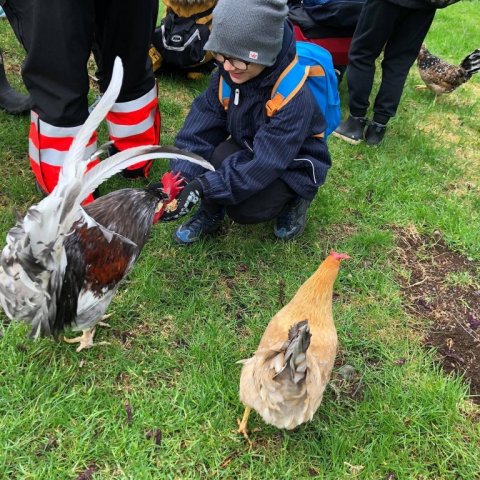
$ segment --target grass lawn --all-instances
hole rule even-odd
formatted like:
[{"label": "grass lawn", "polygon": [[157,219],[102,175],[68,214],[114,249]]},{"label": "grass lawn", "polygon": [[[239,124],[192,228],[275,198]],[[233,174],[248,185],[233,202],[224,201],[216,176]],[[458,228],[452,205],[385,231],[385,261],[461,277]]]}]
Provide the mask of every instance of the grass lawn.
[{"label": "grass lawn", "polygon": [[[435,100],[432,93],[414,89],[420,81],[415,66],[409,75],[397,117],[390,124],[384,144],[378,147],[350,146],[333,137],[329,141],[333,162],[327,181],[311,206],[306,234],[289,244],[273,240],[272,225],[244,226],[226,222],[220,235],[186,248],[177,247],[170,238],[176,224],[158,224],[137,265],[109,308],[111,328],[97,330],[97,339],[111,343],[78,353],[72,346],[47,339],[31,342],[25,325],[11,324],[0,329],[0,479],[197,479],[202,478],[249,479],[480,479],[480,409],[472,401],[467,382],[441,371],[435,352],[424,347],[422,340],[430,325],[425,318],[407,314],[399,278],[408,274],[402,267],[396,242],[396,232],[414,230],[427,237],[440,235],[448,248],[479,264],[480,258],[480,114],[480,75],[448,96]],[[292,432],[280,433],[252,413],[252,449],[236,431],[236,420],[244,410],[238,399],[239,361],[253,353],[269,319],[309,276],[332,248],[350,254],[351,260],[342,264],[334,309],[340,344],[338,363],[355,367],[357,382],[354,392],[339,381],[338,395],[330,388],[313,420]],[[28,117],[14,118],[0,111],[0,233],[3,239],[16,214],[39,200],[27,158]],[[479,16],[480,1],[464,1],[438,12],[426,42],[432,52],[456,64],[480,45]],[[207,83],[160,77],[159,82],[162,117],[162,142],[171,145],[194,97]],[[0,21],[0,37],[10,80],[21,89],[19,71],[23,55],[6,21]],[[102,192],[131,185],[126,180],[113,179],[102,187]],[[158,177],[168,166],[160,160],[152,170]],[[480,290],[478,272],[467,280]],[[465,275],[453,272],[449,282],[460,282]],[[347,98],[346,84],[340,85],[344,106]]]}]

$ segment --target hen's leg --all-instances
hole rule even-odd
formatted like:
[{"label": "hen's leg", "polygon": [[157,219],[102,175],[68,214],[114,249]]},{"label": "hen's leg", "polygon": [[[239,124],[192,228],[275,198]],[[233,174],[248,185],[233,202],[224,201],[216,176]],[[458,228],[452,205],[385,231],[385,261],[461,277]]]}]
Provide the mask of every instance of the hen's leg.
[{"label": "hen's leg", "polygon": [[95,328],[87,330],[83,330],[82,336],[77,337],[69,339],[64,337],[64,341],[67,343],[80,343],[76,351],[79,352],[84,349],[93,347],[94,343],[93,344],[93,339],[95,331]]},{"label": "hen's leg", "polygon": [[93,339],[95,332],[95,327],[91,328],[93,329],[83,330],[82,336],[77,337],[70,339],[64,337],[64,341],[67,343],[80,343],[76,351],[79,352],[84,349],[90,348],[96,345],[107,345],[110,343],[104,341],[94,344]]},{"label": "hen's leg", "polygon": [[239,425],[238,433],[244,434],[243,435],[250,445],[252,444],[248,436],[248,432],[247,428],[248,420],[251,410],[251,408],[247,406],[245,409],[243,417],[241,421],[237,418],[238,427]]}]

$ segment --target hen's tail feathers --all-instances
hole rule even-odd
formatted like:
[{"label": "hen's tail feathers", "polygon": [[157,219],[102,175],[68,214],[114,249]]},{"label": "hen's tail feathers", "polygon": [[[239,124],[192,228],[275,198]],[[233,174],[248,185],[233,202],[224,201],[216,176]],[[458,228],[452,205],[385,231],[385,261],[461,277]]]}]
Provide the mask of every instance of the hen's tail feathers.
[{"label": "hen's tail feathers", "polygon": [[480,71],[480,49],[477,49],[470,54],[462,61],[461,66],[467,73],[470,77],[474,74]]},{"label": "hen's tail feathers", "polygon": [[143,147],[135,147],[118,153],[104,160],[91,169],[84,175],[82,183],[82,188],[79,196],[82,201],[85,198],[97,188],[102,183],[112,176],[124,169],[139,162],[158,158],[181,159],[197,164],[208,170],[214,170],[214,167],[200,156],[173,147],[155,146],[145,146]]},{"label": "hen's tail feathers", "polygon": [[278,377],[283,371],[288,371],[293,382],[297,383],[305,377],[307,367],[306,358],[306,352],[310,344],[311,336],[310,330],[308,324],[308,320],[304,320],[295,324],[290,328],[288,336],[288,341],[285,346],[284,364],[280,371],[275,374],[273,378]]}]

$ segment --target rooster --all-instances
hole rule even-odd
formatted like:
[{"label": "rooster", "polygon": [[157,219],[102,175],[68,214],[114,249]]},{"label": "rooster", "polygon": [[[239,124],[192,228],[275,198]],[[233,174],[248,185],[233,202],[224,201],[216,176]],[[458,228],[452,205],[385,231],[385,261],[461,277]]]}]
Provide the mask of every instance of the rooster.
[{"label": "rooster", "polygon": [[55,189],[39,203],[29,208],[24,219],[8,232],[7,241],[0,258],[0,303],[10,319],[23,321],[31,325],[31,338],[52,335],[56,338],[68,326],[83,332],[83,336],[69,340],[81,343],[76,351],[93,346],[94,327],[101,320],[121,281],[131,270],[148,238],[152,225],[158,221],[179,192],[181,179],[168,172],[162,177],[162,183],[151,185],[144,190],[130,188],[111,192],[83,208],[80,203],[105,180],[138,161],[156,158],[181,158],[201,165],[211,170],[212,166],[200,157],[183,152],[173,147],[152,146],[131,148],[108,158],[86,172],[88,161],[82,160],[88,140],[115,102],[121,87],[123,72],[121,61],[117,57],[109,87],[73,141]]},{"label": "rooster", "polygon": [[283,429],[292,429],[305,422],[311,420],[321,401],[333,367],[337,349],[337,335],[332,313],[333,286],[339,270],[340,262],[350,256],[332,251],[315,272],[299,289],[293,299],[270,320],[254,356],[242,361],[243,365],[240,382],[240,399],[246,408],[238,430],[248,441],[247,424],[251,409],[256,410],[267,423]]},{"label": "rooster", "polygon": [[423,43],[417,59],[417,64],[420,76],[425,84],[416,88],[423,89],[427,88],[431,90],[438,96],[443,94],[450,93],[470,79],[472,75],[480,71],[480,49],[477,49],[467,56],[464,59],[459,66],[452,65],[442,60],[429,52]]}]

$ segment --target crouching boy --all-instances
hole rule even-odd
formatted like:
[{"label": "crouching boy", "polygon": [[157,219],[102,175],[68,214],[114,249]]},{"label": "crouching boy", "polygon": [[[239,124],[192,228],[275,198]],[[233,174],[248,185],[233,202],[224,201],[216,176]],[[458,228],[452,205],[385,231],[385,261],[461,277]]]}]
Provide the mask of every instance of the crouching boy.
[{"label": "crouching boy", "polygon": [[[181,172],[187,183],[178,200],[178,207],[168,216],[171,220],[186,214],[200,199],[200,207],[187,222],[177,228],[173,238],[180,244],[191,243],[219,228],[226,213],[234,221],[243,224],[260,223],[275,219],[274,233],[279,239],[289,240],[301,234],[305,227],[307,210],[319,187],[324,183],[331,161],[323,135],[326,124],[319,107],[306,83],[295,93],[290,101],[270,117],[266,107],[275,84],[296,56],[296,43],[291,25],[286,19],[288,11],[286,0],[220,0],[214,10],[211,34],[205,48],[212,51],[218,66],[206,91],[196,98],[182,128],[176,138],[176,146],[200,155],[211,162],[216,170],[207,172],[200,167],[183,161],[173,161],[171,167],[174,172]],[[225,99],[225,90],[230,93]]]}]

